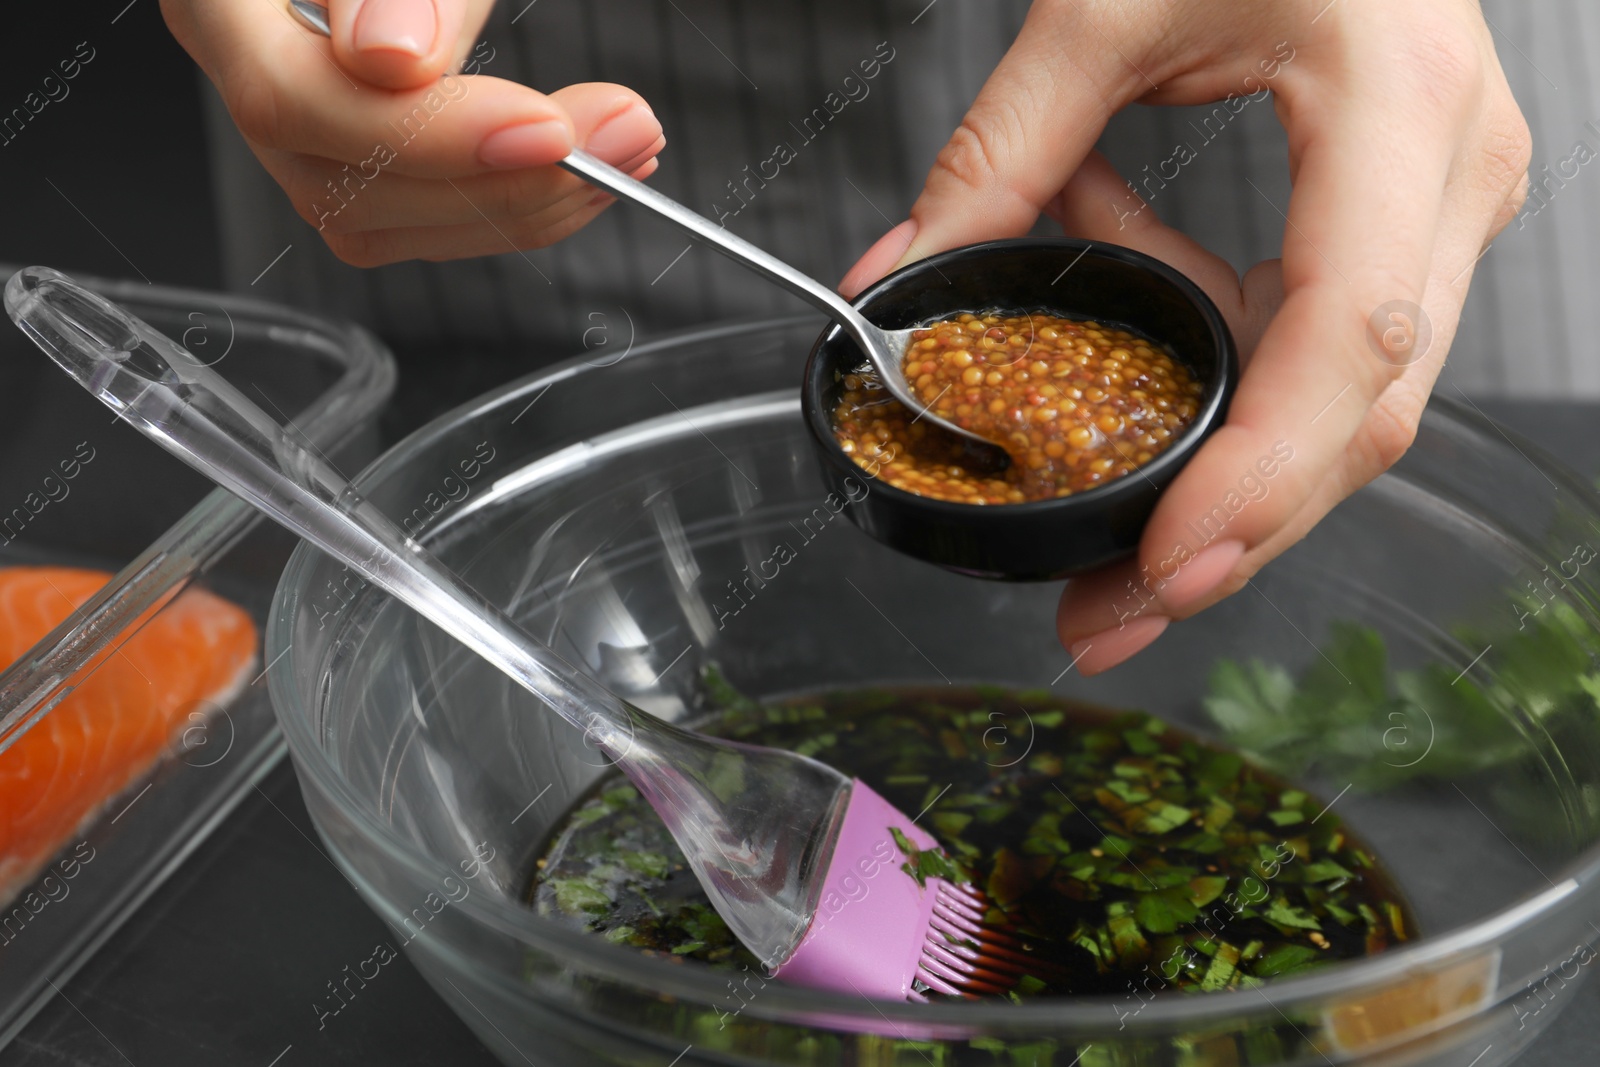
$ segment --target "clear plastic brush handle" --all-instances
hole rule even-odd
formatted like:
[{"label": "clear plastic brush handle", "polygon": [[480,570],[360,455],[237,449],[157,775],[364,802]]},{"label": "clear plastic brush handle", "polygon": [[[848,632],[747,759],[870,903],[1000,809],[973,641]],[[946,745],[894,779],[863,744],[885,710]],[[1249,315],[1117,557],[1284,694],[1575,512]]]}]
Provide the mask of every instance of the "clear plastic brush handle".
[{"label": "clear plastic brush handle", "polygon": [[516,624],[447,569],[355,491],[341,474],[228,382],[171,339],[49,268],[28,268],[13,280],[17,324],[77,381],[118,414],[164,448],[411,607],[490,660],[614,755],[623,751],[631,724],[624,703],[520,630]]},{"label": "clear plastic brush handle", "polygon": [[[711,739],[673,726],[623,701],[520,628],[512,619],[450,571],[359,494],[337,470],[179,344],[55,270],[35,267],[18,272],[6,286],[6,307],[17,324],[72,377],[146,436],[422,615],[526,688],[610,755],[661,816],[734,933],[763,960],[785,960],[814,909],[812,867],[829,845],[849,790],[849,779],[819,763],[784,753]],[[739,796],[718,795],[729,775],[712,775],[712,759],[746,761]]]}]

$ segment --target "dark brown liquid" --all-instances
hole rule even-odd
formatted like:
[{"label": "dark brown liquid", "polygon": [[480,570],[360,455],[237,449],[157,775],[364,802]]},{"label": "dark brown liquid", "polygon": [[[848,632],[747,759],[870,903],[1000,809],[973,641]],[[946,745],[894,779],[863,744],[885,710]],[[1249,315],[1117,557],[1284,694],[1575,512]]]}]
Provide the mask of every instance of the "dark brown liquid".
[{"label": "dark brown liquid", "polygon": [[[1060,974],[1025,983],[1018,993],[1063,995],[1230,988],[1381,950],[1416,933],[1410,914],[1369,850],[1345,830],[1326,805],[1240,759],[1137,712],[1114,712],[1038,694],[986,689],[863,689],[761,707],[738,699],[705,724],[709,733],[801,751],[863,780],[933,835]],[[530,886],[530,901],[541,914],[645,951],[724,966],[760,968],[716,916],[659,820],[620,775],[603,780],[556,830]]]}]

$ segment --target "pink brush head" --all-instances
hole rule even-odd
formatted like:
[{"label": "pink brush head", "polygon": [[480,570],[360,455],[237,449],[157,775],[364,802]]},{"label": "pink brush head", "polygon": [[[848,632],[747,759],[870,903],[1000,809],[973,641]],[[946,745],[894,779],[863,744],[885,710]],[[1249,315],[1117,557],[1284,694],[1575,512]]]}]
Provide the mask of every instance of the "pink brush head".
[{"label": "pink brush head", "polygon": [[813,917],[800,944],[775,971],[776,977],[795,984],[884,999],[924,1001],[923,989],[963,997],[1006,993],[1024,976],[1049,965],[1030,957],[1025,945],[987,922],[988,901],[978,889],[930,876],[921,884],[901,867],[907,861],[893,835],[896,829],[919,850],[937,849],[937,841],[860,780],[855,780]]}]

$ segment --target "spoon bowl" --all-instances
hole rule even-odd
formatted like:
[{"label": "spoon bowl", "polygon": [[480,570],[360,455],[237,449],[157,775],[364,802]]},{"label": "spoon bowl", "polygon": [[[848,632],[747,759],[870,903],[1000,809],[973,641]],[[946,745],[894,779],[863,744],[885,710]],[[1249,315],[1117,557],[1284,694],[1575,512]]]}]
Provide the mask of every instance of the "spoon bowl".
[{"label": "spoon bowl", "polygon": [[827,327],[812,348],[804,375],[802,406],[828,488],[842,501],[843,513],[870,536],[904,553],[973,577],[1019,581],[1057,579],[1094,568],[1133,552],[1160,495],[1211,433],[1223,424],[1239,372],[1234,340],[1219,310],[1194,283],[1166,264],[1131,249],[1067,238],[1031,238],[983,243],[936,255],[894,273],[862,293],[853,303],[860,312],[888,330],[904,331],[965,312],[991,311],[1048,313],[1127,327],[1164,345],[1205,386],[1195,419],[1164,452],[1130,474],[1072,496],[1020,504],[980,505],[956,503],[913,494],[874,477],[843,452],[835,439],[832,419],[846,376],[862,364],[860,348],[838,324]]}]

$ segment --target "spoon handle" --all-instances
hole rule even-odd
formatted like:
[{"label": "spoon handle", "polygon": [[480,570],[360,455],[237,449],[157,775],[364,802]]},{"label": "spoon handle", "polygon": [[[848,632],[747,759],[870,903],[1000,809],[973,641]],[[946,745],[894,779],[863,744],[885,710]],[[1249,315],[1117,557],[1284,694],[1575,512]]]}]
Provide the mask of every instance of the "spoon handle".
[{"label": "spoon handle", "polygon": [[6,287],[6,304],[17,324],[80,384],[166,449],[426,617],[519,682],[601,746],[617,753],[628,747],[636,729],[630,711],[608,691],[520,629],[515,622],[442,565],[369,502],[311,445],[283,428],[249,398],[169,338],[52,269],[36,267],[19,272]]},{"label": "spoon handle", "polygon": [[871,340],[862,336],[862,331],[876,329],[839,294],[799,270],[651,187],[581,149],[574,148],[558,165],[605,191],[648,210],[677,227],[691,238],[708,245],[749,269],[797,295],[845,326],[864,348],[870,350]]}]

